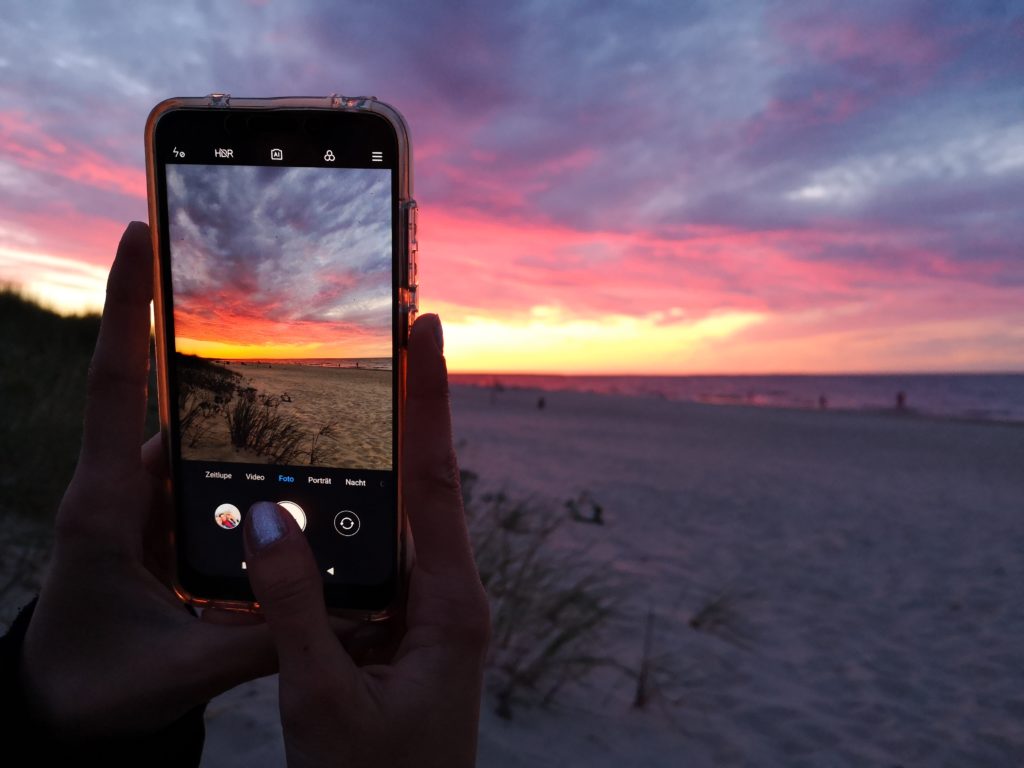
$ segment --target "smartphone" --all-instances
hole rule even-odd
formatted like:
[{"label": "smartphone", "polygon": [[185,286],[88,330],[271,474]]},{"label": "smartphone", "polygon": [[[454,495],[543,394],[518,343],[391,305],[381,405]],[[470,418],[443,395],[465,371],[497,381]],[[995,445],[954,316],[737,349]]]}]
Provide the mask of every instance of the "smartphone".
[{"label": "smartphone", "polygon": [[155,258],[155,319],[160,420],[169,462],[170,492],[174,508],[175,592],[192,605],[259,611],[247,577],[241,527],[250,504],[264,499],[284,505],[305,533],[322,574],[326,604],[333,613],[372,619],[389,616],[402,597],[405,526],[401,479],[407,337],[416,311],[416,204],[412,197],[411,147],[405,121],[394,108],[370,97],[237,98],[215,93],[206,97],[169,99],[154,107],[145,126],[149,207]]}]

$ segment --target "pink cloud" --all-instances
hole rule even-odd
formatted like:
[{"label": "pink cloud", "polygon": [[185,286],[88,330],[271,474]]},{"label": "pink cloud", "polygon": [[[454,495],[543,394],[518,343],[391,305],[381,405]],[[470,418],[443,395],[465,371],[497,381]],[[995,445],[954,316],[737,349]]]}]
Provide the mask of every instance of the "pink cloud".
[{"label": "pink cloud", "polygon": [[789,49],[809,54],[820,62],[830,62],[848,65],[866,64],[898,70],[905,77],[922,77],[932,73],[952,56],[955,41],[962,31],[952,28],[923,24],[922,20],[894,15],[871,18],[855,4],[844,11],[834,9],[804,14],[794,18],[777,19],[772,26]]},{"label": "pink cloud", "polygon": [[12,158],[19,167],[36,173],[58,176],[89,187],[123,194],[144,200],[146,196],[145,176],[140,168],[119,164],[80,142],[55,139],[49,135],[44,127],[21,111],[0,112],[0,152]]},{"label": "pink cloud", "polygon": [[[19,214],[16,224],[17,237],[5,238],[0,234],[0,245],[74,259],[106,267],[112,263],[118,243],[128,221],[117,221],[75,211],[69,201],[53,201],[49,208]],[[140,205],[140,214],[144,215],[144,210]]]},{"label": "pink cloud", "polygon": [[[426,209],[421,219],[422,241],[421,275],[426,296],[480,311],[523,312],[536,305],[558,305],[582,316],[609,314],[643,315],[678,307],[694,318],[727,308],[763,311],[798,311],[855,300],[883,287],[898,290],[921,279],[975,280],[989,276],[998,265],[974,267],[912,242],[900,243],[892,232],[862,232],[856,229],[798,229],[758,232],[716,227],[691,227],[677,237],[660,237],[646,233],[588,232],[549,224]],[[877,258],[842,260],[832,252],[852,248],[859,254],[877,254]]]}]

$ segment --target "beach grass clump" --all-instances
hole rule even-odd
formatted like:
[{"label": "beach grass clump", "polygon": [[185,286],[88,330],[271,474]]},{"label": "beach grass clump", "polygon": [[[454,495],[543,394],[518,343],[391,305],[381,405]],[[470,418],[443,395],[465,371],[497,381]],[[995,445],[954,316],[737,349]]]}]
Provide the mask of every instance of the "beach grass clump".
[{"label": "beach grass clump", "polygon": [[75,468],[81,444],[87,373],[100,325],[99,316],[63,317],[44,308],[12,289],[0,289],[0,324],[5,330],[0,336],[0,397],[5,406],[0,432],[0,512],[19,515],[45,522],[52,521],[61,498]]},{"label": "beach grass clump", "polygon": [[179,404],[179,423],[182,442],[193,448],[199,445],[203,438],[211,430],[213,420],[223,414],[238,387],[239,374],[197,356],[177,353],[177,364]]},{"label": "beach grass clump", "polygon": [[305,434],[297,420],[279,412],[280,397],[256,392],[254,388],[239,388],[237,398],[226,410],[230,438],[233,446],[240,449],[246,449],[265,457],[272,463],[290,463],[301,454],[301,445],[305,440]]},{"label": "beach grass clump", "polygon": [[586,551],[556,546],[555,537],[566,517],[532,501],[512,499],[503,493],[481,495],[479,499],[472,498],[475,475],[464,471],[462,479],[468,522],[480,577],[491,603],[492,637],[488,653],[489,685],[496,699],[496,714],[511,719],[514,706],[548,705],[566,685],[584,683],[598,668],[619,667],[619,662],[605,653],[604,631],[617,608],[620,594],[608,564],[588,558]]},{"label": "beach grass clump", "polygon": [[330,421],[323,424],[312,436],[309,453],[309,465],[317,465],[324,461],[324,456],[326,448],[326,443],[335,439],[338,424],[334,421]]},{"label": "beach grass clump", "polygon": [[693,629],[716,637],[743,649],[751,648],[754,641],[754,635],[745,622],[741,605],[755,597],[755,592],[731,588],[724,588],[710,594],[693,614],[689,620],[689,626]]}]

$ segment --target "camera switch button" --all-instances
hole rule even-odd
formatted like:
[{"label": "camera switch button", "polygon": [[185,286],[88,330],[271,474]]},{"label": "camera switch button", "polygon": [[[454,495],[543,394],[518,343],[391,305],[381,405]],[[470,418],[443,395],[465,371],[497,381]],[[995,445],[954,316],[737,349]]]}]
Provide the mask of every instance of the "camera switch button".
[{"label": "camera switch button", "polygon": [[350,537],[356,534],[360,530],[361,524],[359,517],[353,512],[349,510],[343,510],[336,515],[334,519],[334,527],[339,534],[346,537]]}]

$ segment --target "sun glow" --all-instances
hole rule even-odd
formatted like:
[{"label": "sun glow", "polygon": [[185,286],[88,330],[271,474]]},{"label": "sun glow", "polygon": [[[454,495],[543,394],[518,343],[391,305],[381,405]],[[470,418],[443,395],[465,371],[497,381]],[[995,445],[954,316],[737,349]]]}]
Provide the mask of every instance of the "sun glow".
[{"label": "sun glow", "polygon": [[102,309],[105,293],[107,270],[103,267],[78,260],[49,254],[0,246],[0,283],[18,285],[21,292],[45,307],[64,315],[99,313]]},{"label": "sun glow", "polygon": [[479,372],[532,373],[556,371],[568,374],[665,374],[678,372],[681,368],[700,365],[701,352],[713,342],[730,336],[764,320],[763,314],[751,312],[726,312],[691,321],[665,312],[640,317],[613,315],[600,318],[572,318],[553,306],[535,306],[527,316],[516,318],[488,317],[464,313],[456,307],[436,306],[443,319],[449,370],[456,372]]}]

